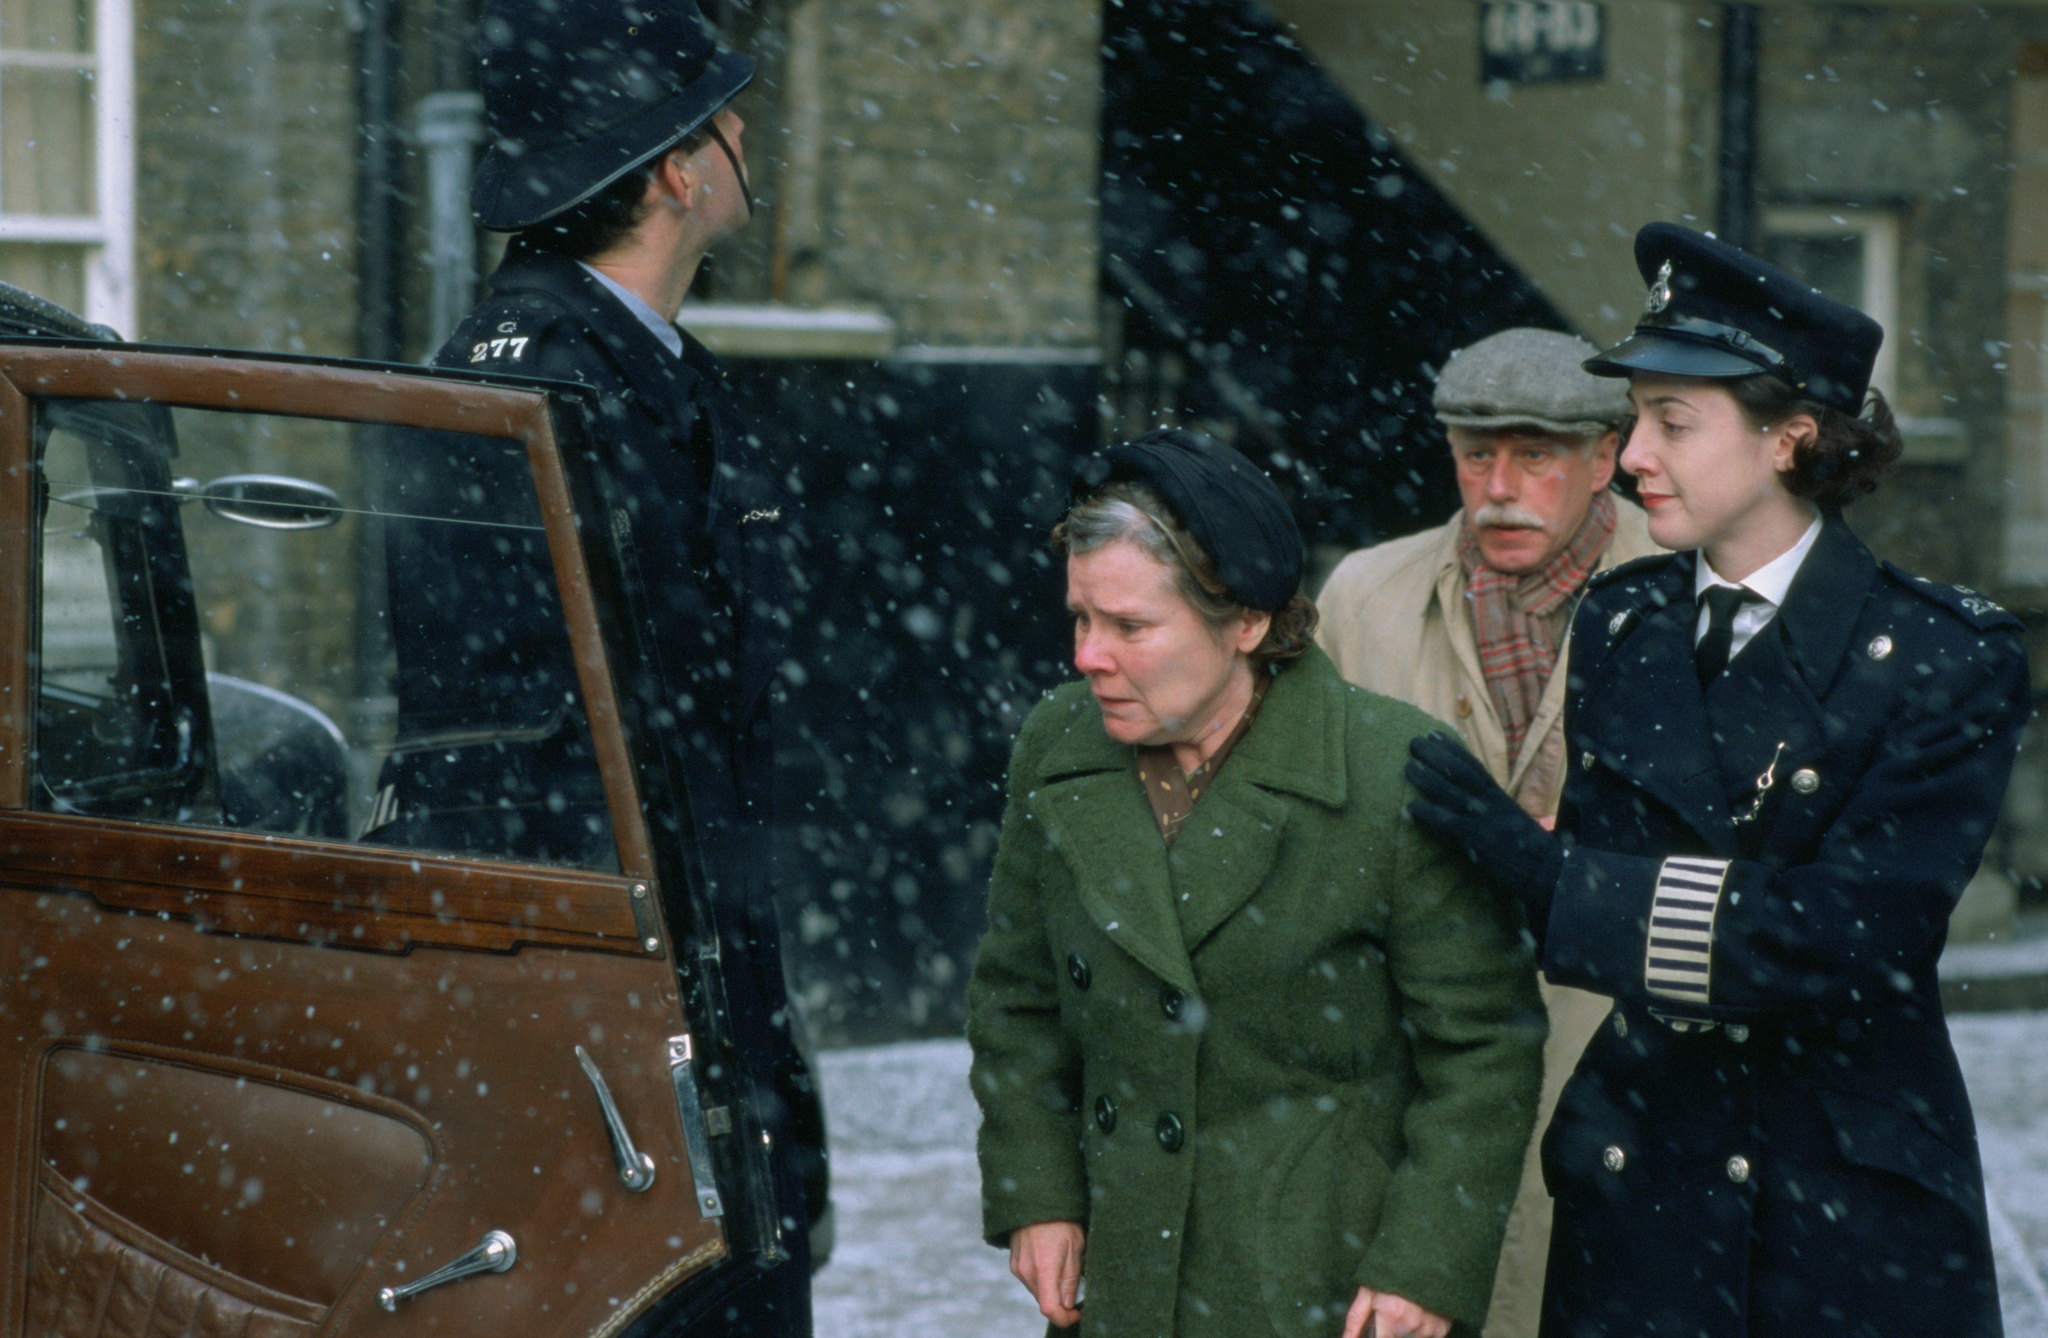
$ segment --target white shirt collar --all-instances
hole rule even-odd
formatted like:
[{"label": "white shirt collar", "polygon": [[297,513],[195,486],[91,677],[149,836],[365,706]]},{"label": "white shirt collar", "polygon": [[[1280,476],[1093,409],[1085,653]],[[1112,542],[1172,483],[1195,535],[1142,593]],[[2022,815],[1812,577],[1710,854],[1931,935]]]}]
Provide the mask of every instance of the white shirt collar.
[{"label": "white shirt collar", "polygon": [[1696,600],[1709,587],[1718,585],[1744,589],[1755,599],[1763,600],[1774,608],[1782,605],[1797,572],[1819,537],[1823,523],[1817,516],[1800,538],[1792,547],[1739,582],[1729,581],[1715,573],[1702,552],[1697,565],[1695,585]]},{"label": "white shirt collar", "polygon": [[579,265],[618,298],[633,315],[637,317],[674,357],[681,358],[683,351],[681,335],[673,323],[666,320],[639,296],[607,275],[584,262],[578,261]]},{"label": "white shirt collar", "polygon": [[[1789,549],[1739,583],[1727,581],[1712,570],[1702,552],[1696,567],[1695,600],[1710,587],[1721,586],[1745,590],[1751,598],[1734,615],[1731,631],[1731,657],[1741,651],[1773,618],[1786,597],[1793,579],[1820,535],[1822,522],[1817,516],[1798,541]],[[1704,603],[1700,601],[1695,628],[1695,641],[1704,636],[1709,615]]]}]

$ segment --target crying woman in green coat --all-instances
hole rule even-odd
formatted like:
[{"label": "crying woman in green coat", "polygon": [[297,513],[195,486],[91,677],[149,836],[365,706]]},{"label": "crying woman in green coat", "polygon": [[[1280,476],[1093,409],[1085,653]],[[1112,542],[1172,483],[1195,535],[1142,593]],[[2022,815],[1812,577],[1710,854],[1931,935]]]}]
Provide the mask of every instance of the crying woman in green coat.
[{"label": "crying woman in green coat", "polygon": [[985,1230],[1052,1324],[1097,1338],[1438,1337],[1479,1330],[1536,1105],[1544,1028],[1524,927],[1456,850],[1405,818],[1407,741],[1433,728],[1421,711],[1345,684],[1312,641],[1314,608],[1301,593],[1302,540],[1278,488],[1239,453],[1201,434],[1167,429],[1086,461],[1053,543],[1065,556],[1079,681],[1052,692],[1026,720],[1011,762],[1006,812],[969,999]]}]

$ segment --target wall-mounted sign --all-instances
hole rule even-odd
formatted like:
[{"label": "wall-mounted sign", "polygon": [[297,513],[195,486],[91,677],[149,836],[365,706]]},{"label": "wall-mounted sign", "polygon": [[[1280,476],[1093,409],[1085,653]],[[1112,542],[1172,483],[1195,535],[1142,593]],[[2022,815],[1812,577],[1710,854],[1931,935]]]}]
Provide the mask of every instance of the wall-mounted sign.
[{"label": "wall-mounted sign", "polygon": [[1481,3],[1480,73],[1482,82],[1534,83],[1599,78],[1604,74],[1604,5],[1573,0],[1510,0],[1502,3]]}]

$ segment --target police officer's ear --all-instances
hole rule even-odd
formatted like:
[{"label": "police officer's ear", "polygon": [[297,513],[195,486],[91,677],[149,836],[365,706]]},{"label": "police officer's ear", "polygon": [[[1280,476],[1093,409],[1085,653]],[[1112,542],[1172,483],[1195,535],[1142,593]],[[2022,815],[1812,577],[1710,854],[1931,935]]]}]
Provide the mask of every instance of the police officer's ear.
[{"label": "police officer's ear", "polygon": [[1792,415],[1768,430],[1773,434],[1772,449],[1773,464],[1779,473],[1787,473],[1793,470],[1802,447],[1809,447],[1819,438],[1819,422],[1810,414],[1800,413]]},{"label": "police officer's ear", "polygon": [[697,182],[697,170],[682,149],[672,149],[658,158],[649,173],[648,200],[675,213],[686,213],[692,204]]}]

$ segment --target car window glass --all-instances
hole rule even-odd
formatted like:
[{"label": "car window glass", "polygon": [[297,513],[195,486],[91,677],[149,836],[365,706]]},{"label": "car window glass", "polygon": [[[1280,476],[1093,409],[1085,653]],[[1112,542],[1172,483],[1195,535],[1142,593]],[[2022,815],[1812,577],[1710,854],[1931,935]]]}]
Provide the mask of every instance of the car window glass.
[{"label": "car window glass", "polygon": [[525,448],[515,440],[272,415],[54,399],[37,404],[43,542],[34,803],[41,808],[611,869],[619,865]]}]

